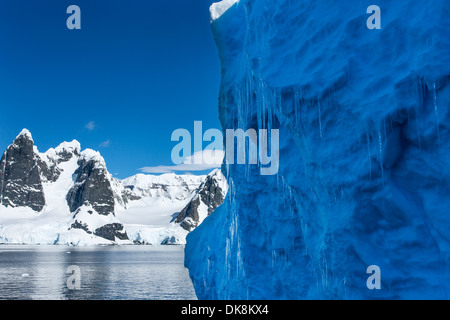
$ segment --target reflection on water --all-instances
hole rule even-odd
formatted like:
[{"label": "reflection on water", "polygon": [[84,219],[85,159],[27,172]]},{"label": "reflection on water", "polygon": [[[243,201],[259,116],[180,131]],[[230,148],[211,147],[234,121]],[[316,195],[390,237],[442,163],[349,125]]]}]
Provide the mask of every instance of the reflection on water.
[{"label": "reflection on water", "polygon": [[[184,248],[176,246],[163,246],[159,247],[143,246],[115,246],[77,247],[55,246],[23,246],[1,245],[0,250],[0,299],[77,299],[102,300],[119,299],[123,300],[146,299],[170,300],[191,299],[196,299],[193,287],[183,263],[184,257]],[[73,273],[67,273],[68,267],[74,265],[79,267],[81,290],[70,290],[67,285],[67,280]]]}]

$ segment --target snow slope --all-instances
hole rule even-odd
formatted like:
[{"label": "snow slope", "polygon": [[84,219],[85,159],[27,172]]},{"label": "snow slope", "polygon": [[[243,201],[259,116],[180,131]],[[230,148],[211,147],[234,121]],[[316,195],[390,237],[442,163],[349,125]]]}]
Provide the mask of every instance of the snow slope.
[{"label": "snow slope", "polygon": [[[381,30],[368,30],[367,25],[369,1],[293,0],[241,0],[211,23],[222,64],[222,80],[219,103],[222,128],[276,128],[280,130],[280,169],[276,176],[260,176],[257,166],[236,165],[223,168],[230,187],[225,203],[187,237],[186,262],[199,299],[448,299],[450,290],[450,135],[450,73],[449,2],[445,0],[376,1],[381,10]],[[381,290],[367,288],[367,267],[378,265],[381,271]]]},{"label": "snow slope", "polygon": [[131,240],[136,242],[154,244],[185,244],[185,240],[187,233],[179,224],[174,223],[174,219],[179,212],[187,205],[194,195],[201,183],[205,180],[206,176],[164,174],[159,176],[139,174],[123,180],[122,182],[125,187],[131,190],[134,196],[140,198],[135,200],[129,201],[126,207],[118,208],[115,215],[123,222],[128,235]]}]

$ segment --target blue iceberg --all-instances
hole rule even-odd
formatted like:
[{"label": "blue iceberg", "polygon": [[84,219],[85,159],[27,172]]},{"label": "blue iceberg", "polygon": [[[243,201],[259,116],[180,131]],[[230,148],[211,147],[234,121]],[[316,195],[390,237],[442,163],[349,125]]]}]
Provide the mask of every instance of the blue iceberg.
[{"label": "blue iceberg", "polygon": [[[219,101],[221,129],[279,129],[279,172],[275,175],[260,175],[260,165],[223,165],[222,170],[229,182],[229,191],[225,203],[188,236],[185,261],[199,299],[448,299],[450,292],[450,114],[450,2],[446,0],[363,1],[305,0],[242,0],[233,2],[211,22],[222,66],[222,80]],[[375,3],[380,9],[381,29],[369,29],[367,8]],[[368,266],[379,266],[380,289],[368,288]]]}]

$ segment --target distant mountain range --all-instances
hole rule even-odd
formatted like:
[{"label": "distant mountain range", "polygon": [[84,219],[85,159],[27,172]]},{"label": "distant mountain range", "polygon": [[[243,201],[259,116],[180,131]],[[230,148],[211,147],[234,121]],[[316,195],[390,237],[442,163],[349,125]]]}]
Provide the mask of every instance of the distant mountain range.
[{"label": "distant mountain range", "polygon": [[186,235],[195,228],[223,202],[228,188],[225,178],[218,168],[206,176],[165,174],[160,176],[139,174],[123,180],[116,179],[108,172],[105,161],[99,152],[89,149],[82,150],[79,141],[65,142],[41,154],[34,143],[31,133],[24,128],[4,153],[0,161],[0,243],[39,244],[66,244],[79,245],[104,244],[184,244]]}]

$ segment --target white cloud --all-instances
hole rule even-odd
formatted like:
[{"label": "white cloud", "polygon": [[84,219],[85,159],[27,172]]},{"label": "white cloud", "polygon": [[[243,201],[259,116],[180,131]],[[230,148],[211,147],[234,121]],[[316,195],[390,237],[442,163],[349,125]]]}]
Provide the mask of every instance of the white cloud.
[{"label": "white cloud", "polygon": [[182,164],[170,166],[165,166],[145,167],[138,169],[144,173],[153,173],[155,174],[170,173],[182,171],[186,172],[211,170],[220,167],[223,161],[224,156],[225,152],[221,150],[204,150],[198,152],[191,156],[185,158]]},{"label": "white cloud", "polygon": [[100,143],[99,147],[102,148],[106,148],[110,146],[111,145],[111,141],[109,139],[105,141],[101,143]]},{"label": "white cloud", "polygon": [[192,165],[190,164],[210,165],[214,165],[217,167],[221,165],[223,161],[224,155],[224,151],[222,150],[205,150],[194,153],[194,155],[187,157],[184,159],[183,164]]},{"label": "white cloud", "polygon": [[89,121],[85,126],[86,129],[90,131],[93,131],[95,129],[96,125],[94,121]]}]

